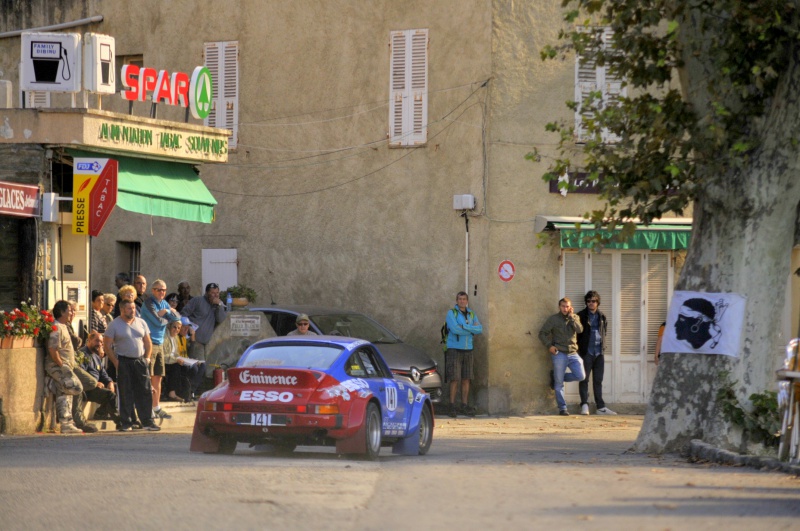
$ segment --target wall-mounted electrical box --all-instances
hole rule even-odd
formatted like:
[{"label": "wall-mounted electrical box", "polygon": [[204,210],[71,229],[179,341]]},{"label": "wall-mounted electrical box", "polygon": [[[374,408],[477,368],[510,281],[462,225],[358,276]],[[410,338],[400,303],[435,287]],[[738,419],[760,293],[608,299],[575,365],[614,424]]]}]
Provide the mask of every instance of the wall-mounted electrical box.
[{"label": "wall-mounted electrical box", "polygon": [[473,210],[475,207],[475,197],[470,194],[466,194],[462,195],[453,195],[453,210]]}]

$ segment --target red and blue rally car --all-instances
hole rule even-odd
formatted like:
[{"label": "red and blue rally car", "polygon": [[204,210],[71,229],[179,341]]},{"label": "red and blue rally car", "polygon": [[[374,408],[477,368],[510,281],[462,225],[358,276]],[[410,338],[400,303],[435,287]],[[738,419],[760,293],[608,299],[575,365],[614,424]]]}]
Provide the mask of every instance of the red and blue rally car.
[{"label": "red and blue rally car", "polygon": [[392,446],[393,453],[408,455],[424,455],[429,450],[433,435],[433,407],[429,396],[417,386],[396,380],[376,347],[365,340],[328,336],[266,338],[246,349],[235,368],[227,369],[228,380],[204,394],[199,399],[190,450],[197,452],[232,454],[238,443],[268,444],[290,452],[298,445],[335,445],[338,454],[359,453],[370,459],[378,458],[381,446]]}]

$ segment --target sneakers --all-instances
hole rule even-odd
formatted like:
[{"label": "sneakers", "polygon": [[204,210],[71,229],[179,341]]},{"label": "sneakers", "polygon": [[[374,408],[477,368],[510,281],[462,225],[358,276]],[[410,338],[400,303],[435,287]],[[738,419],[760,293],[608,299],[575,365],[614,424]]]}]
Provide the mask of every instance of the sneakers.
[{"label": "sneakers", "polygon": [[162,420],[167,419],[167,420],[172,419],[172,415],[168,413],[162,408],[160,408],[160,409],[156,411],[154,409],[153,414],[153,419],[157,418]]},{"label": "sneakers", "polygon": [[582,404],[581,407],[581,415],[589,415],[589,408],[588,404]]},{"label": "sneakers", "polygon": [[617,413],[613,411],[606,407],[602,407],[604,408],[598,408],[596,413],[599,415],[617,415]]},{"label": "sneakers", "polygon": [[75,426],[72,422],[65,422],[60,425],[60,433],[65,435],[76,434],[81,434],[84,432]]},{"label": "sneakers", "polygon": [[555,385],[554,372],[555,371],[551,370],[549,372],[549,381],[550,389],[554,391]]},{"label": "sneakers", "polygon": [[462,404],[461,407],[461,413],[469,417],[475,417],[476,413],[476,408],[467,404]]},{"label": "sneakers", "polygon": [[79,427],[82,431],[84,433],[94,433],[98,432],[98,428],[93,424],[85,423],[85,424]]},{"label": "sneakers", "polygon": [[559,415],[562,416],[569,416],[569,414],[567,410],[565,409],[561,410],[559,410]]},{"label": "sneakers", "polygon": [[454,404],[450,404],[447,410],[447,415],[452,418],[456,418],[457,416],[458,410],[458,406]]},{"label": "sneakers", "polygon": [[143,429],[149,431],[159,431],[162,429],[154,423],[151,422],[150,424],[143,425]]},{"label": "sneakers", "polygon": [[122,432],[132,432],[133,430],[132,426],[130,425],[119,425],[119,428],[118,426],[117,431]]}]

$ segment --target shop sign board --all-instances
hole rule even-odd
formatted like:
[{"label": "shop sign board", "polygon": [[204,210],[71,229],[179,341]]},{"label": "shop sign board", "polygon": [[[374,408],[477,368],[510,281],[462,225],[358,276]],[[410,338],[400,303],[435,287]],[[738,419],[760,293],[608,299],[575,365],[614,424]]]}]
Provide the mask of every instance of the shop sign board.
[{"label": "shop sign board", "polygon": [[59,33],[27,32],[21,34],[21,51],[20,86],[23,91],[61,92],[74,93],[81,91],[81,35],[74,33]]},{"label": "shop sign board", "polygon": [[40,187],[0,181],[0,215],[7,215],[19,217],[35,217],[39,215],[40,209],[40,200],[39,202],[40,191]]},{"label": "shop sign board", "polygon": [[98,236],[116,203],[117,191],[118,162],[114,159],[96,158],[76,158],[74,159],[73,180],[73,213],[72,233],[78,235]]},{"label": "shop sign board", "polygon": [[95,33],[85,33],[83,49],[83,85],[85,90],[95,93],[104,94],[112,94],[116,92],[115,43],[114,37]]},{"label": "shop sign board", "polygon": [[212,88],[212,80],[210,70],[203,66],[196,67],[191,76],[183,72],[175,72],[171,73],[166,70],[157,71],[153,68],[127,64],[122,67],[121,78],[123,89],[120,94],[122,98],[129,101],[145,101],[149,93],[151,102],[158,103],[164,102],[169,105],[189,107],[194,118],[205,119],[211,110]]}]

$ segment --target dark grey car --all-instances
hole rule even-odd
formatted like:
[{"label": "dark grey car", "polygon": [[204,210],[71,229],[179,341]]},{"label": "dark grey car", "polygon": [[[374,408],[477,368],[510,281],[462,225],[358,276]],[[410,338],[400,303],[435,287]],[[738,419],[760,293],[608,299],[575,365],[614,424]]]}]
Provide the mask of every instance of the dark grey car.
[{"label": "dark grey car", "polygon": [[311,322],[311,330],[320,335],[340,335],[367,340],[377,346],[390,368],[397,378],[404,379],[421,387],[430,397],[433,402],[439,402],[442,397],[442,380],[435,361],[428,355],[415,347],[407,344],[383,326],[362,313],[314,306],[294,305],[290,306],[274,306],[249,309],[265,313],[277,336],[284,336],[296,329],[296,317],[300,314],[307,314]]}]

